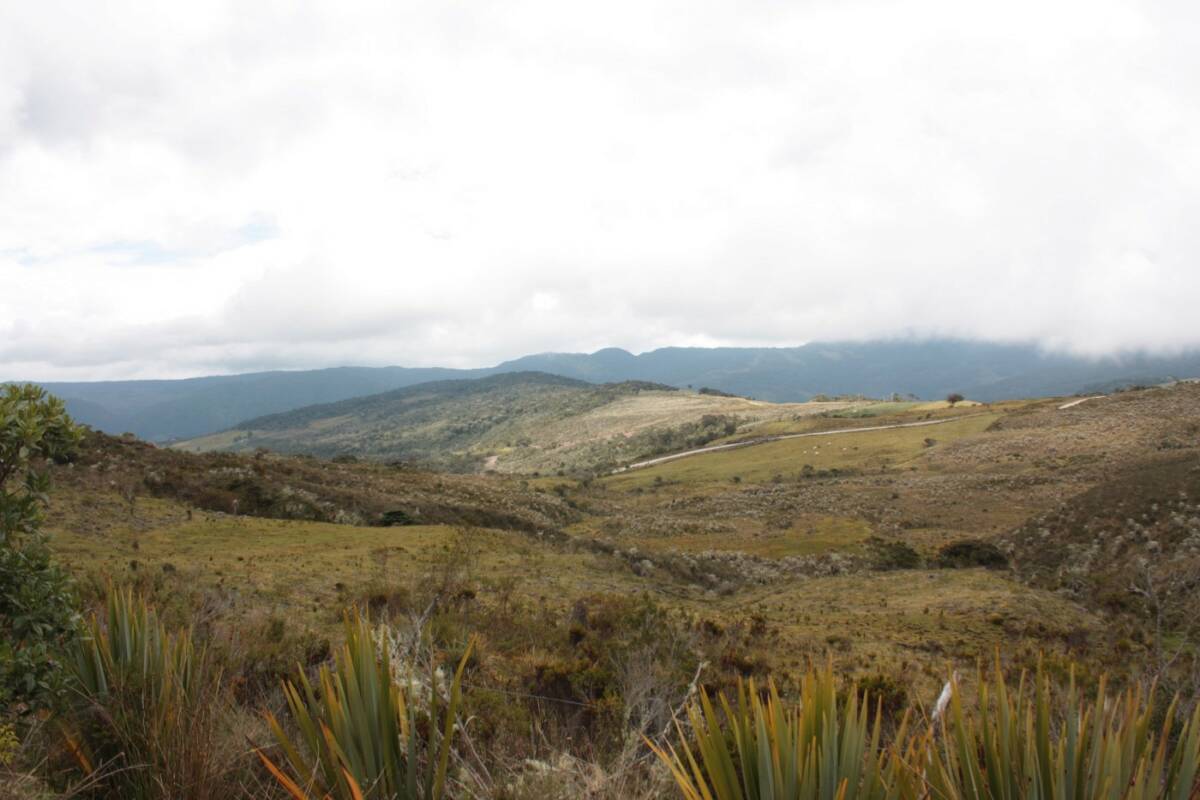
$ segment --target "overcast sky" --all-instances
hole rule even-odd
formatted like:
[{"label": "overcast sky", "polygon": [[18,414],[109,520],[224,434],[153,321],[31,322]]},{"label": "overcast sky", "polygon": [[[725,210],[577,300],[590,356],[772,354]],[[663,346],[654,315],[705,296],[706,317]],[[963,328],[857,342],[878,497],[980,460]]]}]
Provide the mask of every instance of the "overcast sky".
[{"label": "overcast sky", "polygon": [[474,366],[537,351],[678,345],[793,345],[816,339],[943,335],[1034,341],[1083,353],[1200,346],[1200,3],[1116,0],[971,2],[803,2],[343,2],[38,2],[0,3],[0,379],[159,377],[341,364]]}]

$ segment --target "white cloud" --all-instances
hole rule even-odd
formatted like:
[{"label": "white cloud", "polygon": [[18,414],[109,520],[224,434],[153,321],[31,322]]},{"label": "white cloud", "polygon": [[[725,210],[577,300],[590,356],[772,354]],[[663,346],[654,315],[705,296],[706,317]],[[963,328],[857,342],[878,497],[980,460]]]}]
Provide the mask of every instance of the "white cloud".
[{"label": "white cloud", "polygon": [[621,2],[587,5],[542,1],[504,4],[388,3],[12,3],[0,8],[0,377],[125,377],[348,363],[477,365],[532,351],[695,344],[795,344],[806,340],[918,333],[1028,340],[1088,353],[1200,346],[1200,13],[1193,4],[1107,0],[986,4],[954,2]]}]

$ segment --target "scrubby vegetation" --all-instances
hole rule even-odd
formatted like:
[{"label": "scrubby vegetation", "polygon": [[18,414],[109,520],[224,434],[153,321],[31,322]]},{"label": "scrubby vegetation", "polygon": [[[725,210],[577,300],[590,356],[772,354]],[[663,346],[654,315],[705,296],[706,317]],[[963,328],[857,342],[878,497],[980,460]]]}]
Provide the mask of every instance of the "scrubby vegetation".
[{"label": "scrubby vegetation", "polygon": [[962,539],[948,543],[940,548],[937,555],[937,566],[948,568],[985,567],[992,569],[1005,569],[1008,565],[1008,560],[1001,549],[994,543],[972,539]]},{"label": "scrubby vegetation", "polygon": [[[918,708],[884,710],[887,693],[873,694],[877,681],[856,687],[837,680],[830,660],[807,671],[787,694],[768,679],[765,692],[758,689],[753,666],[736,679],[734,701],[693,679],[678,695],[636,671],[671,663],[656,651],[648,661],[628,662],[631,672],[609,678],[614,693],[597,693],[585,669],[540,667],[526,698],[592,708],[588,714],[565,717],[543,710],[515,718],[500,705],[464,702],[465,675],[481,670],[472,641],[456,656],[453,674],[419,656],[430,644],[428,621],[410,633],[354,614],[345,620],[344,641],[332,665],[321,664],[314,683],[304,669],[283,685],[286,716],[264,710],[268,731],[252,732],[250,749],[236,747],[238,716],[212,660],[190,630],[168,631],[139,597],[110,589],[105,618],[94,619],[73,653],[75,698],[60,710],[55,763],[42,787],[61,785],[73,796],[161,799],[181,797],[399,798],[581,796],[670,797],[669,780],[683,798],[988,798],[1156,798],[1186,800],[1200,789],[1200,705],[1187,712],[1173,699],[1132,688],[1111,697],[1102,678],[1088,703],[1071,673],[1057,691],[1047,668],[1011,683],[997,659],[992,677],[977,676],[970,701],[955,675],[927,716]],[[554,765],[538,760],[519,762],[486,744],[488,726],[550,726],[558,752]],[[569,636],[576,645],[597,630],[604,636],[631,610],[638,617],[653,608],[616,605],[592,622],[575,622]],[[597,723],[621,734],[600,750]],[[589,743],[581,752],[565,732],[572,729]],[[593,703],[573,701],[579,679]]]},{"label": "scrubby vegetation", "polygon": [[219,453],[196,455],[154,447],[143,442],[90,432],[72,469],[56,469],[55,480],[93,502],[114,490],[126,507],[125,521],[136,519],[141,498],[160,498],[200,510],[223,514],[356,525],[395,525],[404,523],[467,525],[532,531],[556,529],[578,517],[558,496],[526,491],[517,484],[421,470],[401,463],[383,464],[353,460],[322,461],[309,457],[281,457],[263,452],[248,456]]},{"label": "scrubby vegetation", "polygon": [[697,390],[698,394],[722,397],[736,397],[734,394],[706,386],[702,386]]},{"label": "scrubby vegetation", "polygon": [[[929,447],[925,428],[863,431],[744,447],[605,477],[452,475],[401,464],[256,453],[189,454],[89,432],[55,459],[31,450],[24,470],[53,477],[54,488],[28,496],[46,532],[45,565],[75,579],[59,586],[69,621],[47,638],[44,652],[64,687],[39,701],[9,700],[0,719],[0,797],[340,797],[431,796],[495,798],[646,798],[721,795],[718,761],[747,799],[798,782],[790,796],[851,797],[1188,797],[1195,789],[1196,698],[1199,688],[1193,558],[1200,387],[1144,390],[1060,411],[1056,401],[1028,401],[979,410],[907,407],[882,415],[883,422],[952,416]],[[730,415],[667,425],[673,436],[724,434]],[[769,422],[809,431],[856,422],[811,416]],[[1083,775],[1068,792],[1059,774]],[[996,659],[988,678],[974,668]]]}]

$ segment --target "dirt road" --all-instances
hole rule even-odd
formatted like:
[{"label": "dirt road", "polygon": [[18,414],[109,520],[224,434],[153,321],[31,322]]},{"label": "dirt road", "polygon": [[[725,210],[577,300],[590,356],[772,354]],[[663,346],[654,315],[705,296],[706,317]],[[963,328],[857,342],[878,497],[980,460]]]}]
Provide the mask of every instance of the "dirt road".
[{"label": "dirt road", "polygon": [[1080,398],[1073,400],[1058,406],[1058,410],[1065,410],[1077,406],[1082,403],[1092,400],[1102,399],[1106,396],[1102,395],[1099,395],[1097,396],[1092,396]]}]

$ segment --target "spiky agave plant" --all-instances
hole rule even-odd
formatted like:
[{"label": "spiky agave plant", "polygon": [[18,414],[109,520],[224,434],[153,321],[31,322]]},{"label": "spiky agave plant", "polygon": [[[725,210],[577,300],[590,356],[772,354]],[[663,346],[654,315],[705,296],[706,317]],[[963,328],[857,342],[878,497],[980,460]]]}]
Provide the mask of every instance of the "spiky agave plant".
[{"label": "spiky agave plant", "polygon": [[1071,676],[1061,718],[1056,713],[1047,676],[1039,670],[1032,693],[1023,674],[1014,693],[1009,690],[998,663],[990,683],[980,674],[978,700],[974,715],[966,715],[958,688],[954,685],[947,716],[941,721],[936,740],[923,749],[929,796],[943,800],[1151,800],[1189,800],[1200,796],[1197,780],[1200,763],[1200,705],[1181,726],[1172,753],[1170,747],[1178,700],[1170,704],[1158,734],[1152,729],[1153,706],[1138,688],[1131,688],[1110,700],[1102,678],[1094,702],[1086,702]]},{"label": "spiky agave plant", "polygon": [[104,617],[92,617],[83,636],[75,642],[69,663],[78,694],[63,723],[66,742],[83,772],[91,778],[99,793],[122,798],[216,797],[222,768],[213,755],[217,725],[219,676],[206,670],[206,657],[194,647],[190,631],[169,633],[144,601],[130,590],[109,588]]},{"label": "spiky agave plant", "polygon": [[[869,697],[861,700],[853,693],[839,703],[831,663],[821,669],[810,669],[802,683],[798,704],[784,704],[772,682],[768,684],[765,701],[754,682],[739,684],[736,702],[731,704],[722,693],[718,700],[727,728],[706,692],[687,710],[694,739],[690,747],[681,727],[678,732],[683,741],[679,751],[669,744],[664,749],[650,745],[667,765],[684,797],[690,800],[885,800],[919,795],[919,778],[902,759],[880,749],[881,725],[878,709],[871,720]],[[907,718],[901,722],[898,738],[906,739]]]},{"label": "spiky agave plant", "polygon": [[411,697],[413,687],[395,681],[388,648],[379,646],[367,619],[348,615],[345,622],[346,640],[335,660],[335,667],[321,666],[315,688],[301,670],[297,683],[285,682],[284,689],[290,715],[298,734],[294,742],[273,714],[266,717],[284,757],[278,764],[260,749],[258,756],[277,781],[296,800],[313,798],[435,800],[444,793],[463,673],[471,647],[460,662],[444,703],[435,686],[429,693],[429,708],[419,709]]}]

